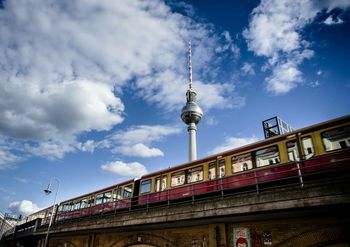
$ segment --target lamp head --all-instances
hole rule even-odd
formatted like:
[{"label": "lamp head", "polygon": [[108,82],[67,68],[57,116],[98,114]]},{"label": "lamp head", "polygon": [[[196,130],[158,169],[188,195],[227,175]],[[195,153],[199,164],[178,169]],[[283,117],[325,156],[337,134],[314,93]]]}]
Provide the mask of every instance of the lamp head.
[{"label": "lamp head", "polygon": [[47,194],[48,195],[52,193],[51,186],[51,182],[50,182],[45,190],[44,189],[45,194]]}]

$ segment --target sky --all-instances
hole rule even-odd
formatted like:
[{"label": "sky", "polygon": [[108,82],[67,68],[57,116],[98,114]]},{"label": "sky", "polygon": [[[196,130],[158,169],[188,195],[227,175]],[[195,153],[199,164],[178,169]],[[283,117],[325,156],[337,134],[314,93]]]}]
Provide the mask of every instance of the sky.
[{"label": "sky", "polygon": [[[350,72],[349,68],[350,42],[350,0],[300,0],[222,1],[204,0],[183,1],[75,0],[0,0],[0,212],[26,215],[53,204],[53,195],[47,196],[42,192],[53,177],[60,181],[58,202],[87,193],[151,172],[185,163],[188,159],[188,141],[187,126],[181,121],[180,112],[186,101],[185,94],[188,87],[188,63],[187,59],[188,41],[192,41],[193,88],[197,91],[197,102],[205,113],[197,128],[197,150],[199,158],[263,139],[262,120],[278,115],[296,129],[349,114],[350,104]],[[58,190],[58,183],[53,179],[53,191]]]}]

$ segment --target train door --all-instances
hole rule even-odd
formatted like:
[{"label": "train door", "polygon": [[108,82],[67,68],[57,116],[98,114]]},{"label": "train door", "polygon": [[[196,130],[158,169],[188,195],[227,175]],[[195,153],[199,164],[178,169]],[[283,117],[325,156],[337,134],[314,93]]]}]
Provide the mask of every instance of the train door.
[{"label": "train door", "polygon": [[295,163],[297,170],[300,184],[301,184],[302,188],[304,184],[303,182],[302,171],[301,163],[300,162],[303,155],[301,143],[299,136],[296,138],[290,139],[286,142],[286,146],[288,162],[295,162]]},{"label": "train door", "polygon": [[134,185],[132,197],[132,207],[136,206],[138,205],[138,201],[140,189],[140,181],[141,181],[140,179],[136,179],[134,182]]},{"label": "train door", "polygon": [[222,178],[225,177],[226,173],[226,163],[224,158],[220,159],[217,160],[218,174],[218,178]]}]

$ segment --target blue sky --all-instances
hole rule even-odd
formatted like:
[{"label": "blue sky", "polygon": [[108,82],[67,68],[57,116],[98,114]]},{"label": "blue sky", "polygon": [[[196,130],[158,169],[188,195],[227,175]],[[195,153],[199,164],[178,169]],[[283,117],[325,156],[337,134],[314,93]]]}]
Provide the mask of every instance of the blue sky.
[{"label": "blue sky", "polygon": [[238,1],[127,1],[79,1],[29,0],[23,1],[5,0],[0,3],[0,211],[27,214],[50,205],[54,197],[44,195],[43,190],[52,176],[59,178],[61,183],[58,199],[63,200],[102,188],[139,175],[187,162],[187,130],[180,118],[180,111],[185,102],[188,78],[187,65],[187,42],[191,38],[193,46],[193,85],[198,94],[198,103],[204,111],[204,117],[197,127],[198,158],[262,139],[261,121],[276,115],[280,116],[295,128],[301,127],[349,114],[350,73],[349,69],[350,19],[350,1],[306,1],[302,0]]}]

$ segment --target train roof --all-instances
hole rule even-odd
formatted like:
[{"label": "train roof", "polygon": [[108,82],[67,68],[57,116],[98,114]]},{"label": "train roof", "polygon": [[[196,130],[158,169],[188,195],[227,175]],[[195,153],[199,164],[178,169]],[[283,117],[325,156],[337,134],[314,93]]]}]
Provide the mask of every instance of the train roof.
[{"label": "train roof", "polygon": [[79,199],[81,199],[90,195],[105,191],[111,189],[116,188],[114,187],[125,185],[134,182],[135,179],[129,179],[131,180],[124,181],[117,184],[114,184],[108,187],[103,188],[95,191],[78,196],[70,199],[68,199],[59,203],[60,204],[62,204]]},{"label": "train roof", "polygon": [[350,121],[350,115],[346,115],[341,117],[329,120],[302,128],[280,135],[276,136],[253,143],[249,144],[236,148],[228,150],[212,155],[190,162],[179,165],[172,167],[167,168],[162,170],[147,174],[141,177],[141,179],[144,179],[181,169],[203,163],[207,162],[214,161],[219,158],[237,153],[239,153],[262,146],[264,146],[284,139],[287,137],[292,136],[296,134],[302,134],[308,132],[317,130],[323,128],[327,128],[332,126],[335,124],[342,124]]}]

